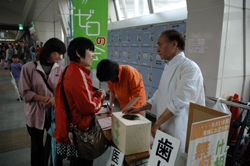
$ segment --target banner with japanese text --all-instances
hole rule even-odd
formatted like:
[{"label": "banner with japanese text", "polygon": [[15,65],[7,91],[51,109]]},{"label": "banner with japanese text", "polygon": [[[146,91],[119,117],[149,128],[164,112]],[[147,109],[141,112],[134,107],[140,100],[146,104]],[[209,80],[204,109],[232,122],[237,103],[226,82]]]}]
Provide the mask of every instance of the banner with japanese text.
[{"label": "banner with japanese text", "polygon": [[89,39],[93,42],[95,46],[94,57],[92,65],[90,68],[92,69],[96,69],[98,63],[103,59],[107,59],[107,45],[108,23],[108,0],[73,0],[73,34],[74,38],[81,37],[85,37]]},{"label": "banner with japanese text", "polygon": [[191,132],[188,152],[188,156],[187,165],[208,166],[224,166],[226,161],[227,149],[227,142],[229,130],[230,122],[230,115],[226,115],[226,116],[219,117],[203,121],[193,123]]}]

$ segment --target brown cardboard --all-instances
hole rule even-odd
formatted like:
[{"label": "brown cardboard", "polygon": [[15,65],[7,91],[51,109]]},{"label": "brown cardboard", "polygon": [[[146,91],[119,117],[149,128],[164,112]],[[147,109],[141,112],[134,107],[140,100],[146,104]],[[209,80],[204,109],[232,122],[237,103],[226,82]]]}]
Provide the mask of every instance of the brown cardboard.
[{"label": "brown cardboard", "polygon": [[227,115],[226,113],[223,113],[213,109],[199,105],[194,103],[190,103],[189,113],[188,124],[187,130],[186,143],[185,152],[188,153],[188,149],[189,145],[191,131],[192,123],[206,120],[210,119]]}]

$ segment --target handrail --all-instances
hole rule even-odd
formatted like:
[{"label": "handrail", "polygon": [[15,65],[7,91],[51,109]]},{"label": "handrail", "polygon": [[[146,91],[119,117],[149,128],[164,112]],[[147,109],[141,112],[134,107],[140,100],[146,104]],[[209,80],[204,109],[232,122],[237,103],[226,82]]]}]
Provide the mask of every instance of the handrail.
[{"label": "handrail", "polygon": [[[245,109],[250,110],[250,106],[247,106],[247,103],[241,102],[236,102],[228,101],[224,99],[220,99],[220,102],[224,103],[228,105],[237,107]],[[213,97],[206,96],[206,98],[211,99],[209,100],[217,101],[217,98]]]}]

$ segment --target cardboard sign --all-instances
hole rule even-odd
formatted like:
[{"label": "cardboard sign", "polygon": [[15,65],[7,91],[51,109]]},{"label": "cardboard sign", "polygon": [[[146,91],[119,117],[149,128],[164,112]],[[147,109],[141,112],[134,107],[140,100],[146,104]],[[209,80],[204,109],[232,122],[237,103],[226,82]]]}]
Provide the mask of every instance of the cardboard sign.
[{"label": "cardboard sign", "polygon": [[112,146],[111,145],[111,149],[110,153],[106,166],[122,166],[122,165],[124,158],[124,154],[120,151]]},{"label": "cardboard sign", "polygon": [[174,166],[175,164],[181,141],[159,130],[157,130],[153,145],[152,151],[151,151],[149,160],[148,165],[151,166]]},{"label": "cardboard sign", "polygon": [[[227,147],[227,141],[230,123],[230,119],[231,115],[220,112],[206,107],[191,103],[190,105],[189,116],[188,129],[186,146],[186,150],[188,150],[188,156],[187,165],[217,165],[224,166],[226,161]],[[190,131],[191,128],[191,133]]]}]

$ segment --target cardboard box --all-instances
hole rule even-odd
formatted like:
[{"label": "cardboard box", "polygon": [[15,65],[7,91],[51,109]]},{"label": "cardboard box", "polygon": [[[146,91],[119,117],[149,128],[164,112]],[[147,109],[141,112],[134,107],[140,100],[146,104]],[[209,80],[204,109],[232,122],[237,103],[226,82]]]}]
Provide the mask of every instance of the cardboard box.
[{"label": "cardboard box", "polygon": [[126,115],[121,112],[115,112],[117,113],[113,113],[112,120],[112,127],[111,132],[112,140],[116,146],[120,149],[120,151],[126,155],[137,153],[144,152],[149,150],[150,142],[151,122],[140,114],[136,114]]},{"label": "cardboard box", "polygon": [[208,165],[214,164],[217,165],[217,163],[224,166],[226,161],[227,151],[228,145],[227,147],[227,142],[230,124],[230,119],[231,115],[208,108],[194,103],[190,103],[189,116],[187,132],[186,145],[186,152],[188,152],[187,163],[186,165],[204,165],[205,162]]}]

